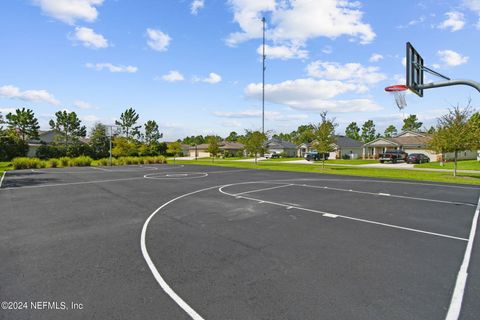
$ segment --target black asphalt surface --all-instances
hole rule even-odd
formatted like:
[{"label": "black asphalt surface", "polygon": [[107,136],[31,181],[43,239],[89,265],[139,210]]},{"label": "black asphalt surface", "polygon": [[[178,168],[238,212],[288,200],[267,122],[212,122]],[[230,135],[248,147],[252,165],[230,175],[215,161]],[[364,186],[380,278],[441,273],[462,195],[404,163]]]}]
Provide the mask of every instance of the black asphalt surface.
[{"label": "black asphalt surface", "polygon": [[[154,215],[148,224],[146,235],[146,248],[155,268],[171,289],[204,319],[445,319],[459,270],[462,263],[480,193],[480,187],[315,174],[185,165],[154,165],[105,168],[74,168],[27,170],[8,172],[0,189],[0,301],[10,302],[0,310],[0,319],[190,319],[188,315],[159,285],[142,253],[140,243],[142,227],[149,216],[165,203],[174,199]],[[478,234],[474,242],[460,319],[478,319],[480,311],[480,242]]]}]

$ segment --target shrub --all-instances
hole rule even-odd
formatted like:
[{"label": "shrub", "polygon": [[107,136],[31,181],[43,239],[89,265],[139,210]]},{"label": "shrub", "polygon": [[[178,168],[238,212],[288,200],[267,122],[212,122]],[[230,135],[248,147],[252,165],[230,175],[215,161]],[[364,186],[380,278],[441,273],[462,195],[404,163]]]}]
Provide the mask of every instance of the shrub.
[{"label": "shrub", "polygon": [[48,162],[48,167],[55,168],[57,168],[59,166],[60,162],[58,159],[49,159]]},{"label": "shrub", "polygon": [[109,158],[101,158],[103,159],[99,159],[97,162],[98,165],[103,166],[107,166],[111,163],[109,163]]},{"label": "shrub", "polygon": [[93,160],[91,157],[87,156],[78,156],[80,157],[73,158],[71,159],[70,164],[72,166],[81,166],[79,167],[87,166],[91,166]]},{"label": "shrub", "polygon": [[66,156],[67,152],[65,147],[61,146],[43,145],[41,145],[37,150],[35,154],[36,156],[37,157],[43,160],[47,159],[58,158]]},{"label": "shrub", "polygon": [[18,157],[20,158],[14,158],[12,161],[13,166],[15,170],[24,169],[28,169],[45,168],[47,164],[43,161],[37,158]]},{"label": "shrub", "polygon": [[62,157],[58,160],[60,161],[60,165],[63,167],[65,167],[69,166],[70,160],[72,160],[68,157]]}]

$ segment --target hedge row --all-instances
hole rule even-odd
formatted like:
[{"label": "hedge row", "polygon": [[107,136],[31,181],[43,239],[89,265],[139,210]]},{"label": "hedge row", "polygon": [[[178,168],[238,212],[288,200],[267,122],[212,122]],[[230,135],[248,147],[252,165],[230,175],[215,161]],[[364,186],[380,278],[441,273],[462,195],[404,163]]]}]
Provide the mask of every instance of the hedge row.
[{"label": "hedge row", "polygon": [[[106,158],[95,160],[87,156],[74,157],[76,158],[62,157],[57,159],[55,158],[46,160],[42,160],[38,158],[19,157],[12,160],[12,162],[14,169],[31,169],[46,168],[69,167],[100,166],[106,166],[110,165],[110,159]],[[117,165],[148,164],[162,164],[167,162],[164,156],[148,156],[146,157],[121,157],[112,159],[112,165],[119,166]]]}]

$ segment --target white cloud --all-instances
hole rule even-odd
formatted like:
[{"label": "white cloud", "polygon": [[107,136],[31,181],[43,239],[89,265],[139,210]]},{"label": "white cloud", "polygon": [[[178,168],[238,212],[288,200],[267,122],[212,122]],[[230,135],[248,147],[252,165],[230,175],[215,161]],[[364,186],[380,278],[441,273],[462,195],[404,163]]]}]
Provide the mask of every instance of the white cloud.
[{"label": "white cloud", "polygon": [[87,102],[79,100],[75,100],[77,101],[74,101],[73,106],[77,108],[85,110],[89,109],[93,109],[96,107],[91,104]]},{"label": "white cloud", "polygon": [[98,16],[98,12],[96,6],[101,6],[104,0],[34,0],[34,3],[40,7],[44,14],[71,25],[75,23],[76,20],[81,20],[89,22],[92,22],[96,20]]},{"label": "white cloud", "polygon": [[401,61],[402,64],[405,68],[406,66],[406,57],[403,57]]},{"label": "white cloud", "polygon": [[402,29],[414,26],[418,24],[421,24],[426,21],[426,17],[422,15],[418,18],[410,21],[405,25],[396,26],[398,27],[396,28]]},{"label": "white cloud", "polygon": [[184,80],[184,79],[183,75],[179,72],[175,70],[171,70],[168,74],[162,76],[162,79],[169,82],[173,82],[180,81]]},{"label": "white cloud", "polygon": [[377,62],[383,59],[384,59],[383,55],[376,53],[374,54],[372,54],[372,55],[369,59],[370,62]]},{"label": "white cloud", "polygon": [[340,100],[327,100],[315,99],[308,101],[299,101],[290,105],[291,108],[299,110],[308,111],[321,111],[325,110],[333,112],[343,113],[352,112],[369,112],[382,110],[383,108],[374,102],[369,99],[362,99]]},{"label": "white cloud", "polygon": [[204,0],[193,0],[191,4],[191,14],[193,15],[197,15],[199,10],[203,8],[204,6]]},{"label": "white cloud", "polygon": [[327,54],[331,54],[333,52],[333,48],[331,46],[327,45],[322,49],[323,54],[324,53]]},{"label": "white cloud", "polygon": [[96,63],[98,64],[87,63],[85,66],[88,68],[93,69],[97,71],[102,71],[100,70],[106,69],[113,73],[127,72],[128,73],[134,73],[138,71],[138,68],[133,66],[114,65],[110,63]]},{"label": "white cloud", "polygon": [[[299,110],[329,110],[335,112],[359,112],[380,110],[382,108],[368,99],[338,100],[329,100],[341,94],[351,92],[358,93],[365,92],[365,86],[352,83],[343,82],[336,80],[331,81],[325,80],[305,79],[287,80],[277,84],[267,84],[265,87],[265,99],[273,103],[285,105],[291,108]],[[245,91],[245,95],[250,98],[261,99],[262,93],[262,83],[252,84],[247,85]]]},{"label": "white cloud", "polygon": [[[308,51],[300,49],[300,47],[281,45],[283,46],[273,46],[265,45],[265,53],[268,59],[279,59],[283,60],[292,59],[304,59],[308,57]],[[261,55],[263,54],[263,47],[262,45],[257,48],[257,53]]]},{"label": "white cloud", "polygon": [[480,15],[480,1],[476,0],[463,0],[463,5],[465,6],[472,11]]},{"label": "white cloud", "polygon": [[148,45],[151,49],[162,52],[167,50],[167,48],[171,41],[171,37],[167,34],[161,31],[156,29],[152,29],[148,28],[147,31],[147,35],[149,40],[147,42]]},{"label": "white cloud", "polygon": [[193,80],[195,82],[203,82],[207,83],[214,84],[221,82],[222,79],[220,75],[217,74],[212,72],[213,73],[209,73],[209,77],[205,78],[194,77]]},{"label": "white cloud", "polygon": [[465,26],[465,19],[463,13],[455,11],[451,11],[453,12],[448,12],[444,14],[447,16],[447,19],[441,23],[438,27],[441,29],[450,29],[452,32],[460,30]]},{"label": "white cloud", "polygon": [[76,41],[80,41],[85,47],[98,49],[99,48],[107,48],[109,45],[107,39],[103,35],[95,33],[93,29],[84,27],[76,27],[74,35],[72,39]]},{"label": "white cloud", "polygon": [[358,63],[353,63],[341,64],[334,62],[316,61],[311,63],[307,67],[307,72],[310,76],[318,78],[324,78],[330,80],[343,80],[354,83],[361,84],[375,84],[388,78],[385,75],[379,72],[379,67],[365,67]]},{"label": "white cloud", "polygon": [[228,45],[233,46],[248,40],[262,37],[262,25],[260,21],[262,14],[267,13],[271,15],[268,37],[275,41],[301,46],[305,44],[307,40],[319,37],[335,38],[346,35],[359,40],[363,44],[372,42],[376,35],[372,30],[371,26],[362,21],[363,13],[358,8],[360,3],[343,0],[331,0],[313,1],[309,0],[283,1],[267,0],[263,1],[253,0],[230,0],[234,13],[234,21],[239,24],[241,31],[230,34],[226,41]]},{"label": "white cloud", "polygon": [[[262,110],[243,110],[245,111],[233,112],[213,112],[214,116],[225,118],[239,119],[250,118],[261,118],[262,114]],[[304,114],[282,114],[276,111],[265,111],[265,119],[272,121],[288,121],[303,120],[308,118],[308,115]]]},{"label": "white cloud", "polygon": [[22,91],[17,87],[11,85],[8,85],[0,87],[0,95],[9,98],[16,98],[24,101],[41,102],[45,102],[54,105],[58,105],[59,101],[55,99],[55,97],[46,90],[30,90]]},{"label": "white cloud", "polygon": [[462,56],[462,55],[452,50],[442,50],[437,52],[438,56],[439,55],[442,62],[449,66],[458,66],[460,65],[468,62],[469,57],[465,56]]}]

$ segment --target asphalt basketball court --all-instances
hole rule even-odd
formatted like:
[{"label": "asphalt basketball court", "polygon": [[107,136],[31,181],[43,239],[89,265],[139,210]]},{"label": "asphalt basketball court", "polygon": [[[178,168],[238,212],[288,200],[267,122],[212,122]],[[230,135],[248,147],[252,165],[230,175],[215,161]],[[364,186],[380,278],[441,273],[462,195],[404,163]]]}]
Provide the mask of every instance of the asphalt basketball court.
[{"label": "asphalt basketball court", "polygon": [[[5,319],[257,319],[445,319],[457,311],[461,319],[477,319],[480,309],[477,302],[480,297],[480,254],[478,240],[474,233],[477,221],[480,189],[476,186],[385,180],[343,176],[187,165],[158,165],[114,167],[48,169],[13,171],[7,173],[0,188],[1,252],[0,294],[2,301],[51,302],[46,309],[1,310],[0,315]],[[52,302],[82,305],[82,309],[55,309]]]}]

